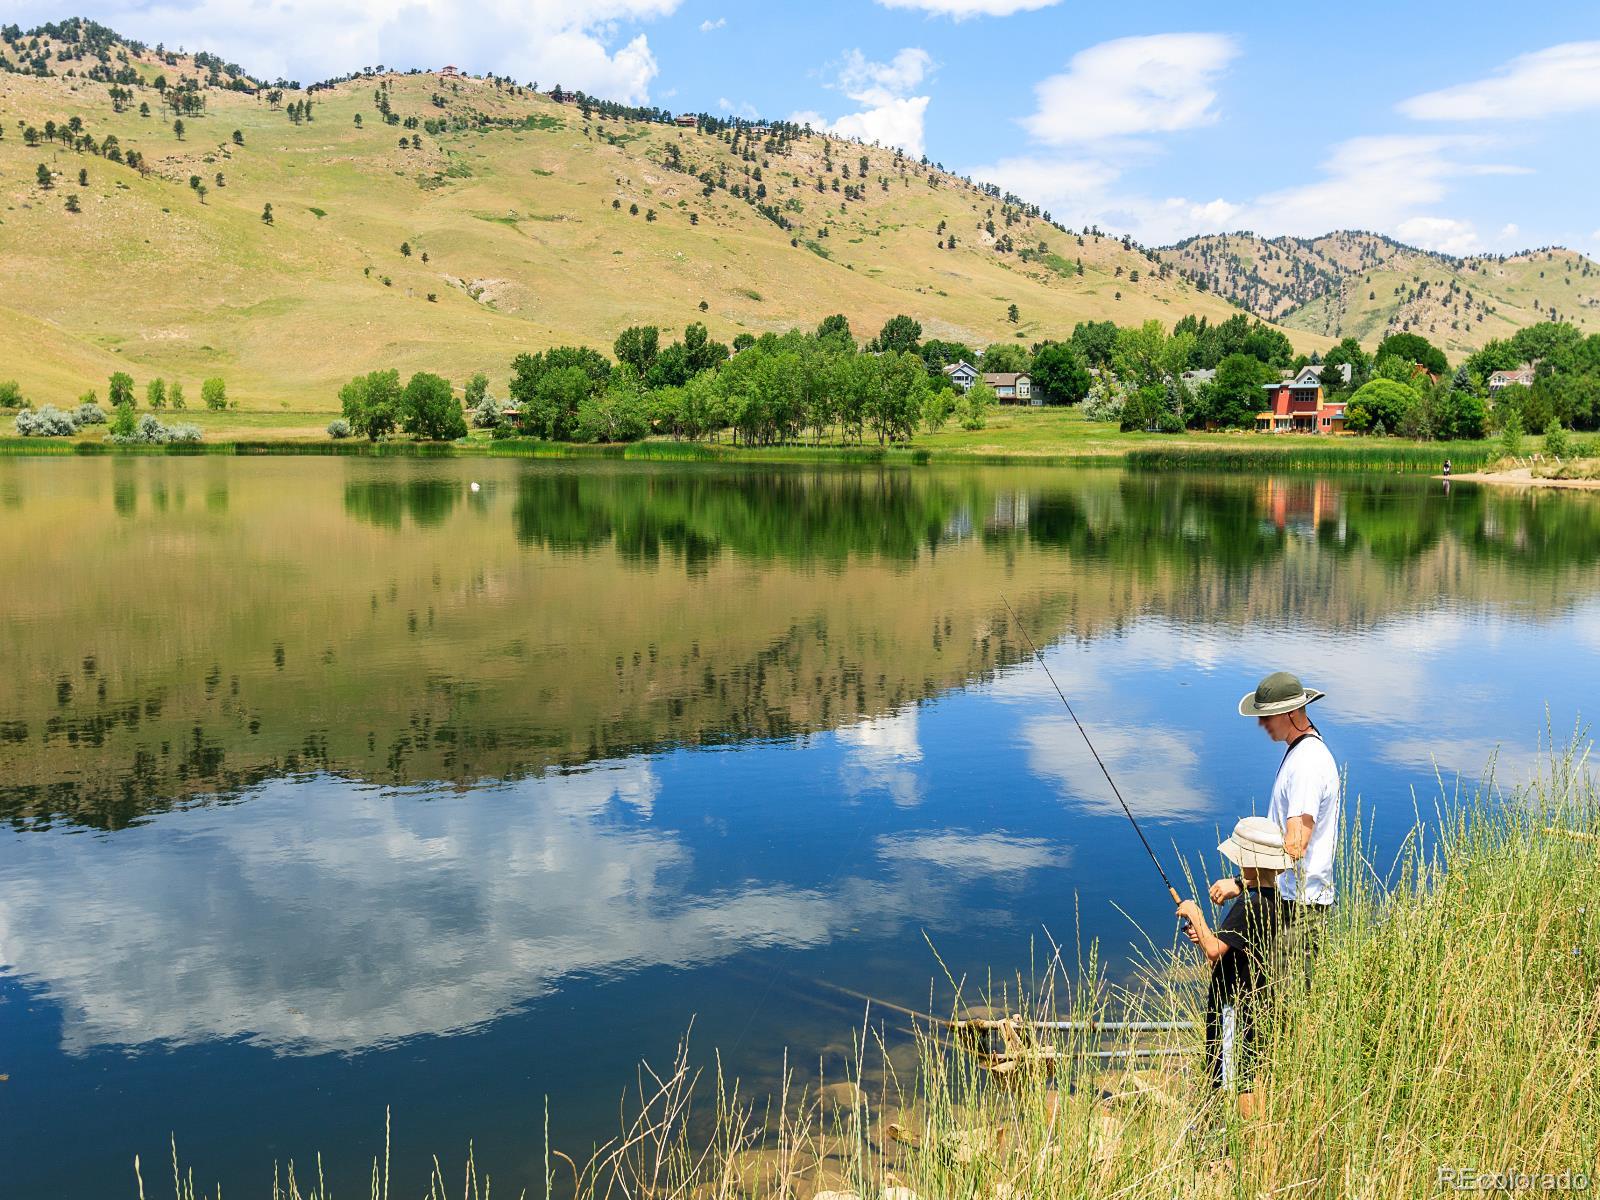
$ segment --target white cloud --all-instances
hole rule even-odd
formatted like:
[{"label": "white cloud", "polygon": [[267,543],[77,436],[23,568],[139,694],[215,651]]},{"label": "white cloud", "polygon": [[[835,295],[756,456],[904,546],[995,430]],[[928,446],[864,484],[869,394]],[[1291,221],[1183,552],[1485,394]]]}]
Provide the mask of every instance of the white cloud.
[{"label": "white cloud", "polygon": [[1518,225],[1512,221],[1503,226],[1499,232],[1498,236],[1502,242],[1508,242],[1520,236],[1520,230]]},{"label": "white cloud", "polygon": [[1400,113],[1420,120],[1497,120],[1530,119],[1600,109],[1600,40],[1562,44],[1514,57],[1488,78],[1410,97],[1397,106]]},{"label": "white cloud", "polygon": [[725,17],[720,17],[714,20],[708,19],[702,21],[699,26],[700,33],[707,33],[724,28],[727,23]]},{"label": "white cloud", "polygon": [[[1323,178],[1262,195],[1245,207],[1245,227],[1264,232],[1311,235],[1346,227],[1394,230],[1410,219],[1434,216],[1423,211],[1445,199],[1454,180],[1477,176],[1527,173],[1520,167],[1474,161],[1473,154],[1490,146],[1486,139],[1466,136],[1412,135],[1354,137],[1337,145],[1323,164]],[[1462,232],[1458,227],[1447,235],[1459,240]]]},{"label": "white cloud", "polygon": [[858,138],[865,142],[901,148],[914,157],[921,156],[925,147],[924,131],[926,111],[930,98],[922,96],[894,100],[878,107],[839,118],[830,125],[831,131],[839,136]]},{"label": "white cloud", "polygon": [[719,111],[724,111],[736,116],[751,120],[756,119],[759,114],[752,104],[746,101],[736,103],[726,97],[719,97],[717,104]]},{"label": "white cloud", "polygon": [[484,0],[466,21],[458,7],[440,0],[397,6],[384,0],[279,0],[271,5],[252,0],[214,0],[202,5],[163,3],[116,18],[117,28],[148,42],[205,47],[259,75],[298,78],[305,82],[341,74],[364,65],[458,65],[586,91],[623,102],[644,103],[659,67],[643,33],[617,46],[617,26],[669,15],[681,0]]},{"label": "white cloud", "polygon": [[933,69],[933,59],[922,48],[909,47],[901,50],[887,63],[868,60],[858,48],[847,52],[838,70],[835,86],[853,99],[872,105],[884,104],[893,99],[903,97],[916,88]]},{"label": "white cloud", "polygon": [[1214,81],[1239,53],[1237,42],[1227,35],[1206,33],[1172,33],[1112,40],[1087,48],[1073,56],[1065,73],[1048,77],[1036,86],[1037,110],[1021,122],[1035,140],[1050,145],[1093,142],[1101,139],[1189,129],[1216,121]]},{"label": "white cloud", "polygon": [[1351,138],[1335,146],[1321,165],[1320,177],[1245,199],[1156,197],[1117,187],[1138,154],[1116,148],[1071,159],[1026,156],[972,169],[975,177],[992,180],[1040,202],[1068,228],[1092,223],[1114,231],[1126,231],[1149,244],[1164,244],[1192,234],[1244,228],[1266,235],[1314,236],[1339,228],[1375,228],[1427,248],[1455,254],[1473,253],[1484,246],[1474,224],[1438,211],[1461,180],[1484,176],[1527,173],[1521,167],[1482,160],[1481,154],[1493,144],[1488,139],[1463,135],[1388,135]]},{"label": "white cloud", "polygon": [[1401,241],[1425,249],[1458,256],[1472,254],[1482,249],[1484,244],[1471,221],[1435,216],[1417,216],[1401,221],[1394,229]]},{"label": "white cloud", "polygon": [[[958,879],[917,878],[910,867],[942,858],[954,870],[978,869],[951,848],[904,846],[888,881],[843,876],[823,888],[756,880],[727,880],[693,888],[692,851],[676,834],[645,823],[660,784],[649,762],[629,761],[426,801],[338,783],[272,782],[240,804],[168,813],[105,840],[43,832],[8,842],[0,871],[0,967],[27,981],[62,1009],[61,1041],[68,1054],[98,1045],[189,1044],[232,1038],[286,1054],[341,1052],[476,1027],[581,975],[638,971],[654,964],[684,969],[761,947],[818,947],[871,916],[887,930],[949,910]],[[996,867],[1023,869],[1044,853],[1022,842],[988,844]]]},{"label": "white cloud", "polygon": [[888,62],[868,60],[858,48],[847,51],[827,86],[866,106],[860,111],[832,120],[815,111],[795,112],[790,120],[842,136],[899,147],[915,157],[924,153],[924,126],[929,97],[909,94],[926,80],[935,66],[930,54],[918,47],[903,48]]},{"label": "white cloud", "polygon": [[1008,876],[1049,867],[1066,866],[1070,859],[1069,852],[1043,839],[1013,837],[999,833],[978,834],[969,832],[946,831],[937,833],[885,836],[878,839],[878,855],[887,861],[923,863],[964,876]]},{"label": "white cloud", "polygon": [[898,806],[911,807],[921,800],[921,784],[914,767],[922,761],[917,709],[910,707],[896,713],[872,718],[837,730],[836,739],[848,750],[842,778],[846,790],[854,795],[870,790],[887,791]]},{"label": "white cloud", "polygon": [[[1088,723],[1087,730],[1128,805],[1137,816],[1172,819],[1191,817],[1210,808],[1212,800],[1195,779],[1200,759],[1185,732],[1150,725],[1136,729]],[[1053,777],[1062,784],[1063,798],[1081,809],[1099,813],[1121,813],[1122,809],[1071,720],[1065,716],[1037,718],[1026,723],[1021,734],[1028,749],[1029,768],[1036,774]]]},{"label": "white cloud", "polygon": [[1061,0],[877,0],[883,7],[920,10],[936,16],[949,16],[957,21],[980,16],[1005,17],[1019,12],[1039,10],[1057,4]]}]

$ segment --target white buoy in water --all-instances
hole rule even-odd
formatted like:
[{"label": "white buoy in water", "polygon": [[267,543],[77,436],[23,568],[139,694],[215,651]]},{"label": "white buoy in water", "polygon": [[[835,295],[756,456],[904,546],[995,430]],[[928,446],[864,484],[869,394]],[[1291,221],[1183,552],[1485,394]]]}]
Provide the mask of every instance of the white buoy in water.
[{"label": "white buoy in water", "polygon": [[480,489],[480,484],[476,481],[472,481],[470,484],[470,490],[477,493]]}]

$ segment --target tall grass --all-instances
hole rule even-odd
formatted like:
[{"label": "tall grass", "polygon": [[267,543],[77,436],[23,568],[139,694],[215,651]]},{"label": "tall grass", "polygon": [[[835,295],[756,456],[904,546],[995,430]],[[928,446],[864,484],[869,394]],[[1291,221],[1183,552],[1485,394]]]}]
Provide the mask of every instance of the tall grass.
[{"label": "tall grass", "polygon": [[1287,447],[1266,442],[1249,448],[1212,449],[1199,445],[1131,449],[1124,458],[1130,467],[1160,470],[1189,469],[1236,472],[1271,470],[1378,471],[1413,471],[1438,474],[1445,459],[1450,459],[1455,470],[1477,469],[1499,457],[1500,449],[1488,442],[1443,443],[1428,446],[1363,439],[1359,442],[1298,440]]},{"label": "tall grass", "polygon": [[[782,1091],[755,1104],[714,1069],[698,1075],[685,1047],[664,1071],[643,1070],[617,1138],[579,1160],[545,1144],[545,1189],[582,1200],[724,1200],[758,1196],[812,1198],[828,1192],[875,1199],[1074,1197],[1390,1197],[1438,1195],[1442,1170],[1586,1175],[1592,1188],[1600,1148],[1600,795],[1583,759],[1570,750],[1517,792],[1444,797],[1431,825],[1420,820],[1387,871],[1371,862],[1358,815],[1346,823],[1340,899],[1311,982],[1283,979],[1274,990],[1257,1090],[1263,1113],[1248,1121],[1206,1082],[1198,1033],[1155,1033],[1141,1046],[1180,1054],[1093,1069],[1097,1037],[1086,1024],[1115,1015],[1170,1022],[1198,1016],[1204,974],[1186,949],[1154,946],[1131,979],[1115,986],[1103,979],[1093,948],[1068,971],[1058,953],[1038,977],[985,996],[1001,1009],[1079,1022],[1048,1043],[1063,1064],[1053,1080],[1037,1070],[991,1075],[937,1023],[917,1023],[912,1040],[897,1043],[864,1021],[847,1079],[831,1084],[784,1071]],[[429,1200],[488,1195],[469,1156],[466,1170],[434,1171]],[[321,1183],[298,1178],[291,1163],[272,1183],[273,1200],[328,1200]],[[387,1147],[372,1168],[372,1200],[389,1197]],[[173,1157],[174,1186],[181,1200],[197,1196]]]}]

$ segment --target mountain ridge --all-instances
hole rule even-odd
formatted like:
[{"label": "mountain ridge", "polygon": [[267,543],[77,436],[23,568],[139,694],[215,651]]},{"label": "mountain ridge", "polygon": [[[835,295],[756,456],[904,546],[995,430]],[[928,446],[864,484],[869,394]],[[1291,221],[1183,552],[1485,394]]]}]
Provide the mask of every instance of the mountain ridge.
[{"label": "mountain ridge", "polygon": [[[675,330],[701,320],[718,339],[809,325],[842,311],[862,339],[902,311],[922,322],[924,336],[973,345],[1067,337],[1077,321],[1222,320],[1242,311],[1282,324],[1301,353],[1324,350],[1358,322],[1328,300],[1340,253],[1315,247],[1246,287],[1207,256],[1221,234],[1156,251],[1094,229],[1066,230],[1036,204],[902,153],[791,125],[667,113],[487,76],[369,70],[318,83],[264,82],[217,56],[128,41],[105,26],[78,19],[32,30],[0,26],[0,236],[9,285],[0,301],[0,348],[32,399],[69,400],[119,370],[191,381],[222,375],[245,407],[328,407],[350,375],[377,368],[436,371],[458,380],[482,369],[497,377],[515,354],[569,341],[607,348],[625,326],[648,323]],[[1347,266],[1460,268],[1379,235],[1333,234],[1388,243],[1346,247]],[[1510,331],[1498,292],[1471,337]],[[1293,239],[1253,239],[1250,254],[1288,255]],[[1369,343],[1388,330],[1360,313]]]},{"label": "mountain ridge", "polygon": [[1536,322],[1562,319],[1590,332],[1600,328],[1600,267],[1574,250],[1553,246],[1507,254],[1456,256],[1420,249],[1383,234],[1359,230],[1335,230],[1314,238],[1283,236],[1268,238],[1249,231],[1197,235],[1154,250],[1155,254],[1197,285],[1225,296],[1261,318],[1330,337],[1354,336],[1368,344],[1394,332],[1421,333],[1454,354],[1465,353]]}]

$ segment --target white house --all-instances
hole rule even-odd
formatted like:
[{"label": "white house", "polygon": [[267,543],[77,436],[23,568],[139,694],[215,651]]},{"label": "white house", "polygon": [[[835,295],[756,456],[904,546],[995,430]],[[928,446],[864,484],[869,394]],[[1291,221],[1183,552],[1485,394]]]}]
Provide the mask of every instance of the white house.
[{"label": "white house", "polygon": [[984,381],[994,390],[1000,402],[1029,403],[1033,406],[1042,406],[1042,397],[1034,398],[1031,389],[1031,377],[1025,373],[1003,372],[987,372],[983,374]]},{"label": "white house", "polygon": [[1508,386],[1516,385],[1531,387],[1535,380],[1535,366],[1531,364],[1525,364],[1512,371],[1495,371],[1488,378],[1487,387],[1491,397]]},{"label": "white house", "polygon": [[972,365],[962,360],[943,368],[944,375],[949,378],[954,388],[963,394],[967,392],[978,377],[978,372]]}]

